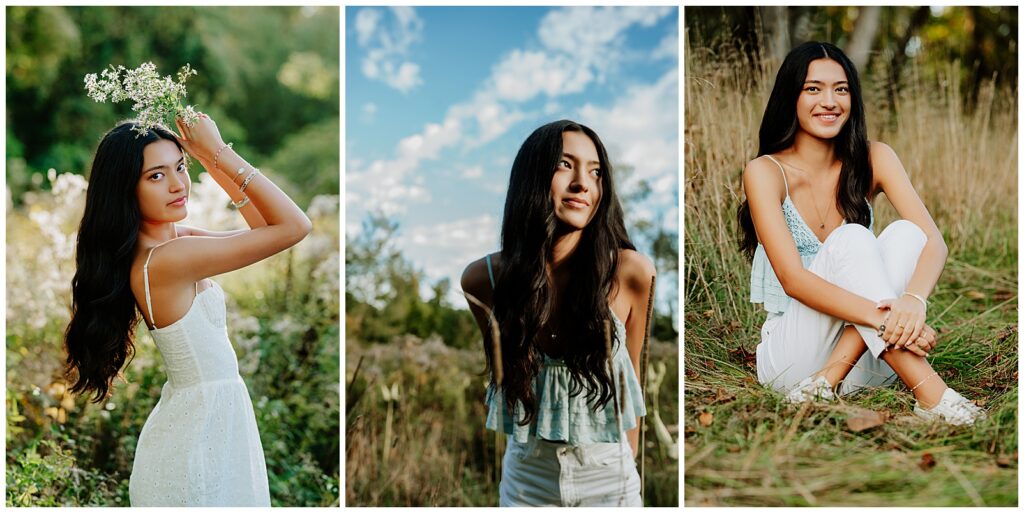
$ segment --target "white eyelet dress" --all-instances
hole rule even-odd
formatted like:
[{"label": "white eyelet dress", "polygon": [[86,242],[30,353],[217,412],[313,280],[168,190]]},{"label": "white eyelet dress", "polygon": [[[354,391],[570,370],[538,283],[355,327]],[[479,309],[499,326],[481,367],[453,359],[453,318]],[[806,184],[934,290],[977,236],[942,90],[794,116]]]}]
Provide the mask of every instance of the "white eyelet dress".
[{"label": "white eyelet dress", "polygon": [[[168,326],[149,330],[164,361],[167,377],[159,401],[149,416],[139,437],[129,485],[131,506],[270,506],[266,465],[252,405],[246,386],[238,373],[237,358],[227,335],[225,302],[222,289],[215,283],[196,295],[189,310],[182,318]],[[144,267],[147,307],[153,320],[149,291],[148,268],[151,250]]]}]

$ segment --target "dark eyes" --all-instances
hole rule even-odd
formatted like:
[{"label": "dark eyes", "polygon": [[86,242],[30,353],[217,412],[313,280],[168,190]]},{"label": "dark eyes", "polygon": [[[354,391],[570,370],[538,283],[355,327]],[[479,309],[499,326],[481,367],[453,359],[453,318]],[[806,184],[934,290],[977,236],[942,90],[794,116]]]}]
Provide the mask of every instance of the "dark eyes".
[{"label": "dark eyes", "polygon": [[[157,171],[151,174],[148,179],[153,181],[157,181],[163,178],[166,175],[162,172]],[[176,169],[180,173],[187,172],[187,167],[184,163],[180,163]]]},{"label": "dark eyes", "polygon": [[[804,88],[804,91],[809,92],[819,92],[820,88],[817,86],[808,86]],[[846,86],[841,86],[836,89],[837,92],[844,93],[848,93],[850,89]]]},{"label": "dark eyes", "polygon": [[[558,167],[572,170],[572,163],[565,159],[561,159],[558,164]],[[604,173],[598,168],[593,169],[589,171],[599,178]]]}]

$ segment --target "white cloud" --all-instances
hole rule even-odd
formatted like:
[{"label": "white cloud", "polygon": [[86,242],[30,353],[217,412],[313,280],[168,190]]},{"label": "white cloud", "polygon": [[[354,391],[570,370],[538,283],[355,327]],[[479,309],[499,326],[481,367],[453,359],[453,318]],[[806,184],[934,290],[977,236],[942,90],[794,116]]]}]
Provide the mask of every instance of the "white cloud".
[{"label": "white cloud", "polygon": [[368,115],[372,115],[376,113],[377,111],[377,107],[375,103],[371,102],[367,103],[363,106],[363,112]]},{"label": "white cloud", "polygon": [[404,93],[408,92],[422,83],[419,65],[407,59],[410,47],[422,38],[423,23],[412,7],[389,7],[390,17],[386,17],[383,10],[376,8],[363,8],[356,13],[355,24],[358,45],[366,50],[361,69],[364,75],[371,80],[378,80]]},{"label": "white cloud", "polygon": [[463,178],[470,179],[475,179],[483,177],[483,168],[478,165],[464,168],[459,175]]},{"label": "white cloud", "polygon": [[634,169],[630,182],[622,185],[628,187],[635,184],[635,180],[645,179],[651,187],[652,191],[649,201],[661,209],[670,209],[678,204],[678,156],[679,148],[678,125],[678,73],[674,69],[661,77],[653,84],[637,85],[629,88],[616,103],[608,107],[601,107],[588,104],[580,109],[580,121],[591,127],[597,132],[608,149],[612,163],[628,165]]},{"label": "white cloud", "polygon": [[659,44],[652,53],[652,58],[657,59],[678,59],[678,34],[674,32],[662,38]]},{"label": "white cloud", "polygon": [[464,269],[470,262],[498,249],[498,236],[500,229],[497,219],[489,215],[482,215],[471,218],[457,220],[445,223],[417,226],[404,231],[400,244],[403,253],[424,270],[430,283],[445,278],[450,278],[452,289],[448,299],[458,306],[465,304],[465,300],[459,291],[460,278]]},{"label": "white cloud", "polygon": [[[347,202],[392,213],[404,213],[412,202],[429,201],[430,193],[410,178],[422,162],[440,158],[445,150],[457,147],[474,148],[501,137],[519,122],[537,114],[522,111],[520,105],[541,96],[546,98],[545,117],[562,109],[553,99],[567,94],[582,92],[610,68],[623,52],[626,30],[635,25],[648,26],[673,12],[673,8],[572,7],[552,10],[538,25],[538,34],[542,47],[538,49],[512,49],[492,69],[491,74],[469,98],[450,107],[440,123],[427,123],[420,132],[407,136],[398,142],[393,159],[375,161],[365,166],[347,167]],[[623,100],[611,108],[583,107],[583,122],[592,125],[604,139],[618,143],[613,159],[630,163],[638,169],[637,175],[646,178],[673,171],[677,165],[677,80],[674,72],[654,85],[634,87]],[[382,11],[356,19],[357,38],[376,44],[381,53],[390,48],[402,48],[402,54],[419,36],[422,26],[411,7],[391,11],[400,27],[407,27],[413,36],[384,35]],[[507,183],[487,182],[485,189],[504,194]],[[367,59],[375,73],[382,74],[384,58]]]}]

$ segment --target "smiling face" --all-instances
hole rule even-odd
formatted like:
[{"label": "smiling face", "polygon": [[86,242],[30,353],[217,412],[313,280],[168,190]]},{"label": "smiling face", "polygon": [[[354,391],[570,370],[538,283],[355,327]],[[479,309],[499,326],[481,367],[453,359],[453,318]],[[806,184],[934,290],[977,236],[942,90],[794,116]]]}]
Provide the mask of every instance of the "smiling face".
[{"label": "smiling face", "polygon": [[602,196],[602,171],[597,149],[593,141],[581,131],[564,131],[562,135],[562,152],[553,174],[551,184],[551,196],[554,207],[554,214],[561,224],[580,231],[587,226],[598,209]]},{"label": "smiling face", "polygon": [[187,203],[191,184],[182,152],[172,141],[161,139],[146,146],[143,151],[143,162],[142,173],[136,188],[136,192],[142,217],[144,222],[179,222],[187,216]]},{"label": "smiling face", "polygon": [[813,61],[808,66],[806,77],[797,101],[797,115],[800,128],[805,132],[819,139],[832,139],[839,134],[850,115],[851,95],[847,76],[842,66],[834,60],[821,58]]}]

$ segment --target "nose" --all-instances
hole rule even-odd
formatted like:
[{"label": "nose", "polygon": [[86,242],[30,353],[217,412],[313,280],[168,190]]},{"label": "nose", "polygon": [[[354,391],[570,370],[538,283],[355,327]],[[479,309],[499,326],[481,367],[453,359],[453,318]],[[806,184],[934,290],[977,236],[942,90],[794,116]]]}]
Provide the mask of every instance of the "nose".
[{"label": "nose", "polygon": [[178,192],[182,190],[186,187],[185,180],[186,180],[176,173],[172,173],[169,182],[171,192]]},{"label": "nose", "polygon": [[573,192],[589,192],[589,185],[587,182],[587,173],[584,171],[579,169],[573,173],[573,179],[570,184],[570,190]]},{"label": "nose", "polygon": [[830,90],[826,90],[824,95],[822,95],[821,103],[822,107],[830,110],[836,107],[834,92]]}]

